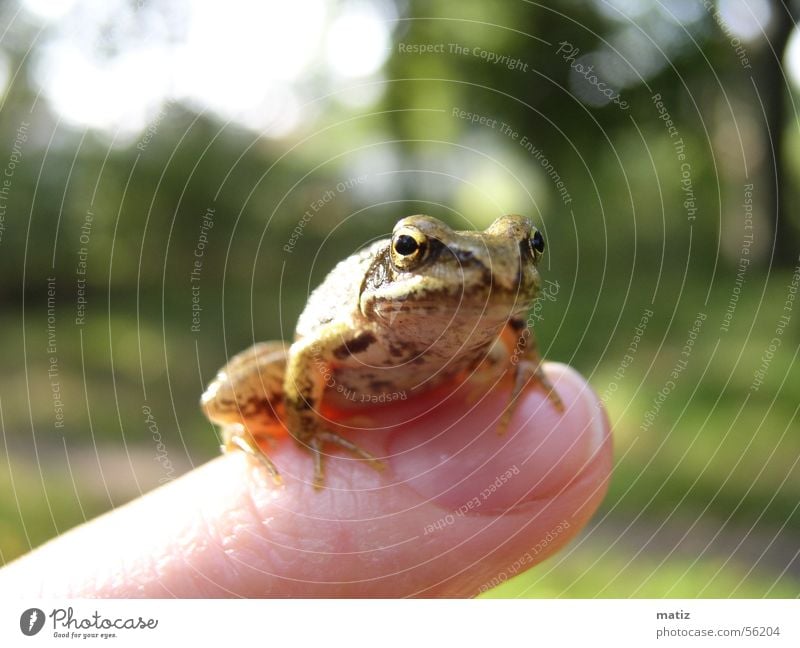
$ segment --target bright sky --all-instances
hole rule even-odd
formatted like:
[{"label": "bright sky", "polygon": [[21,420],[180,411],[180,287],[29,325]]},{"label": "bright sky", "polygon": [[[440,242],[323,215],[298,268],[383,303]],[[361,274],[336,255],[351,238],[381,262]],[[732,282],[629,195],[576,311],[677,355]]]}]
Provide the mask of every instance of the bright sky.
[{"label": "bright sky", "polygon": [[[222,4],[197,0],[153,1],[149,0],[22,0],[25,10],[45,27],[44,44],[38,49],[33,68],[34,80],[56,112],[68,123],[134,136],[147,126],[168,100],[178,100],[274,138],[290,134],[304,119],[303,104],[311,98],[342,88],[342,81],[376,80],[388,55],[396,10],[391,0],[356,0],[342,3],[331,0],[227,0]],[[638,73],[646,77],[664,65],[664,61],[629,21],[645,20],[648,12],[662,13],[663,22],[675,27],[674,18],[690,24],[703,17],[702,5],[696,0],[595,0],[598,10],[622,24],[613,42],[620,52],[637,62]],[[717,0],[718,13],[733,34],[746,42],[759,37],[772,18],[768,0]],[[360,92],[343,93],[339,99],[348,105],[363,106],[379,100],[382,85],[375,84]],[[790,79],[800,89],[800,38],[795,30],[786,63]],[[616,56],[605,74],[619,88],[638,82],[638,75],[620,65]],[[8,80],[7,62],[0,56],[0,89]],[[603,50],[594,53],[601,68]]]},{"label": "bright sky", "polygon": [[179,100],[275,138],[288,134],[303,118],[301,106],[309,97],[309,84],[314,81],[314,93],[329,92],[341,86],[341,80],[373,79],[388,56],[394,7],[389,1],[336,3],[329,0],[260,1],[226,0],[223,4],[188,0],[167,3],[131,2],[124,0],[24,0],[23,6],[45,26],[44,44],[39,50],[33,66],[34,79],[51,105],[65,121],[76,125],[132,133],[142,130],[168,100]]}]

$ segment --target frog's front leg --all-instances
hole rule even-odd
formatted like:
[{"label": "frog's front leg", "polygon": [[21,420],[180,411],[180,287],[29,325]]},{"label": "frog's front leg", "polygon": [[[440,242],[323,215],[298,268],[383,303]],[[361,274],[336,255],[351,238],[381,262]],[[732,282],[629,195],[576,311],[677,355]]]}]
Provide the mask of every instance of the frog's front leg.
[{"label": "frog's front leg", "polygon": [[323,450],[326,443],[334,444],[367,461],[374,468],[382,471],[384,464],[380,460],[338,434],[326,429],[320,410],[327,383],[332,380],[333,367],[336,351],[346,347],[344,343],[348,330],[332,327],[325,333],[314,337],[313,341],[300,340],[291,347],[284,386],[287,428],[298,443],[311,451],[314,462],[314,486],[319,489],[324,485]]},{"label": "frog's front leg", "polygon": [[542,368],[542,359],[538,351],[536,340],[532,332],[527,326],[524,320],[515,318],[509,321],[501,335],[502,346],[510,356],[509,358],[514,381],[509,402],[500,419],[497,432],[502,435],[506,430],[517,403],[517,399],[524,388],[532,381],[534,385],[541,387],[558,411],[563,411],[564,407],[562,400]]}]

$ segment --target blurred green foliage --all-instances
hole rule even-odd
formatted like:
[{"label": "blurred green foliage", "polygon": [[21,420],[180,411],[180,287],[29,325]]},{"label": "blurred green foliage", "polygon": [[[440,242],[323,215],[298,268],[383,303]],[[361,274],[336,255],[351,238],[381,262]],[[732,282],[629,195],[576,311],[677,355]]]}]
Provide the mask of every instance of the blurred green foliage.
[{"label": "blurred green foliage", "polygon": [[[681,26],[652,6],[635,27],[653,41],[641,59],[661,62],[621,90],[630,110],[584,101],[558,43],[566,41],[586,54],[624,43],[635,28],[591,2],[561,2],[558,9],[527,2],[401,2],[376,103],[358,109],[330,97],[320,99],[319,111],[288,136],[271,140],[175,101],[143,151],[132,141],[111,145],[108,134],[61,125],[29,77],[25,32],[5,52],[21,71],[5,93],[0,122],[0,168],[23,120],[31,123],[22,162],[15,171],[0,249],[3,274],[0,398],[7,463],[0,464],[0,559],[6,561],[86,518],[122,503],[166,477],[141,409],[149,405],[177,471],[204,461],[215,454],[218,440],[196,405],[203,386],[227,357],[258,339],[289,338],[308,293],[337,261],[388,230],[400,216],[426,211],[460,227],[482,227],[502,213],[527,212],[544,228],[548,245],[544,277],[559,284],[555,300],[543,302],[537,334],[546,356],[581,369],[599,393],[618,383],[607,404],[614,425],[617,461],[612,487],[595,524],[573,548],[491,593],[500,596],[797,596],[800,572],[794,555],[774,556],[800,532],[798,328],[792,323],[759,391],[750,386],[784,307],[793,265],[773,266],[768,143],[754,86],[710,14]],[[746,181],[755,183],[756,243],[730,329],[721,328],[734,286],[742,234],[742,192]],[[55,277],[58,375],[65,411],[65,427],[54,427],[47,333],[47,277]],[[698,311],[707,316],[685,370],[648,431],[639,428],[679,357]],[[698,213],[689,221],[675,147],[650,97],[659,92],[685,143]],[[203,216],[211,206],[215,213],[202,260],[200,330],[192,331],[192,267]],[[301,215],[330,188],[363,175],[358,188],[340,192],[309,221],[291,254],[283,251]],[[94,214],[86,259],[86,321],[76,326],[80,239],[88,210]],[[526,62],[527,72],[491,63],[477,55],[448,53],[451,42]],[[655,311],[625,376],[614,378],[644,311]],[[543,164],[518,143],[523,136],[546,154],[572,199],[566,205]],[[519,138],[453,116],[454,107],[506,123]],[[783,192],[795,198],[799,166],[792,145]],[[404,54],[398,44],[445,44],[445,53]],[[769,59],[763,38],[746,43],[755,61]],[[797,144],[796,123],[775,133]],[[683,531],[658,542],[665,527]],[[745,149],[730,138],[733,122]],[[83,456],[79,472],[69,462]]]}]

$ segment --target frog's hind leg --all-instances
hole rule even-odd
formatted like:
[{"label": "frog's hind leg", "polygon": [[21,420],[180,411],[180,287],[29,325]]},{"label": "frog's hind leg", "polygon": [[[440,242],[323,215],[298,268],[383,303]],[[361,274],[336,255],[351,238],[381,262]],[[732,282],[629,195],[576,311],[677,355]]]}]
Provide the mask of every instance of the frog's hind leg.
[{"label": "frog's hind leg", "polygon": [[223,427],[223,451],[240,450],[259,460],[278,484],[280,479],[277,469],[259,442],[264,440],[274,444],[274,435],[282,433],[281,420],[283,408],[283,381],[286,365],[286,346],[281,342],[266,342],[257,344],[236,355],[222,368],[203,395],[201,402],[204,412],[211,421]]},{"label": "frog's hind leg", "polygon": [[[267,471],[276,485],[282,485],[283,481],[275,465],[257,442],[254,436],[248,432],[243,426],[232,425],[225,428],[223,434],[224,438],[223,451],[228,452],[235,450],[243,451],[249,456],[259,461]],[[268,438],[272,441],[271,437]]]}]

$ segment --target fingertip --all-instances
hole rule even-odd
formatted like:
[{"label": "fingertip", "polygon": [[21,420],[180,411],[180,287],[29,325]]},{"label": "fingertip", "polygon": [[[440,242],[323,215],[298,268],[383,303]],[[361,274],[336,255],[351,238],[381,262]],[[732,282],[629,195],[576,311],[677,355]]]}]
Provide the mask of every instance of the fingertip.
[{"label": "fingertip", "polygon": [[595,391],[578,371],[569,365],[557,362],[546,362],[542,365],[544,371],[556,391],[561,395],[562,399],[569,400],[574,411],[573,418],[578,426],[583,419],[585,430],[586,451],[593,454],[611,443],[610,424],[606,408]]},{"label": "fingertip", "polygon": [[520,396],[506,433],[498,435],[497,426],[500,416],[511,398],[508,386],[497,386],[478,402],[472,404],[462,397],[411,426],[402,426],[393,433],[390,444],[391,460],[396,476],[418,492],[424,498],[448,507],[457,507],[479,494],[489,492],[491,496],[481,510],[489,513],[530,502],[554,497],[607,453],[609,438],[608,420],[600,401],[580,374],[569,366],[558,363],[546,363],[545,371],[563,403],[563,410],[557,408],[545,389],[538,386],[528,389]]}]

